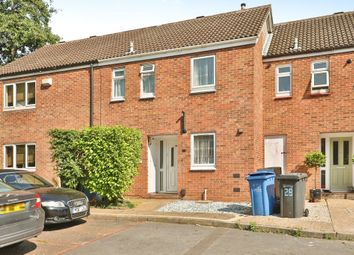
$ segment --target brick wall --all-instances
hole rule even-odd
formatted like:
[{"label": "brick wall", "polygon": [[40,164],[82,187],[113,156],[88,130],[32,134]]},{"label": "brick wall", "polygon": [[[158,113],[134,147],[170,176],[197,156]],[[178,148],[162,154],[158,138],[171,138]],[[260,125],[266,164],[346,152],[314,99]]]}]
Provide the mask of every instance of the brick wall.
[{"label": "brick wall", "polygon": [[[51,180],[56,179],[54,172],[49,143],[48,131],[53,128],[74,129],[80,129],[89,125],[89,70],[80,70],[78,71],[64,72],[43,76],[31,77],[22,79],[3,81],[2,85],[14,82],[36,80],[36,108],[32,109],[3,111],[4,88],[0,90],[0,103],[1,107],[0,116],[0,127],[1,151],[0,156],[1,160],[0,165],[4,167],[4,153],[3,144],[27,143],[32,142],[36,144],[36,168],[39,174]],[[53,85],[48,88],[41,88],[40,84],[43,78],[53,78]]]},{"label": "brick wall", "polygon": [[[264,135],[287,135],[287,167],[288,171],[303,172],[307,171],[303,164],[305,154],[314,150],[320,150],[320,133],[350,132],[354,132],[354,116],[353,112],[354,106],[354,64],[346,64],[347,59],[354,59],[354,53],[346,53],[326,56],[274,62],[264,64]],[[330,76],[329,95],[318,96],[314,96],[310,94],[311,82],[311,63],[316,60],[329,60]],[[292,97],[285,99],[275,99],[275,67],[281,64],[292,64],[292,71],[293,75],[292,80]],[[308,188],[312,188],[313,184],[313,169],[309,172],[312,174],[308,182]],[[321,178],[317,177],[318,183]]]},{"label": "brick wall", "polygon": [[[101,91],[100,104],[101,113],[99,123],[103,125],[121,124],[125,126],[134,127],[142,130],[144,134],[143,159],[139,174],[130,193],[145,196],[147,192],[147,136],[174,134],[178,136],[178,190],[185,188],[187,192],[187,198],[200,199],[204,188],[208,189],[208,199],[223,200],[244,200],[249,198],[248,185],[244,179],[247,173],[253,170],[254,166],[254,128],[253,74],[254,62],[253,56],[254,52],[253,46],[180,57],[161,59],[149,62],[156,65],[156,99],[140,100],[140,80],[139,75],[140,63],[125,64],[126,76],[126,96],[124,102],[110,102],[112,81],[111,76],[112,69],[120,65],[101,68],[95,72],[95,76],[101,79],[100,87],[95,89]],[[216,170],[209,172],[196,172],[190,171],[190,142],[191,134],[201,132],[216,132]],[[205,55],[216,55],[216,93],[190,94],[190,58]],[[178,120],[183,110],[186,114],[186,134],[180,134],[180,124]],[[243,128],[244,134],[236,136],[236,128]],[[239,173],[242,177],[236,180],[233,176],[234,173]],[[240,192],[234,192],[233,188],[240,188]]]}]

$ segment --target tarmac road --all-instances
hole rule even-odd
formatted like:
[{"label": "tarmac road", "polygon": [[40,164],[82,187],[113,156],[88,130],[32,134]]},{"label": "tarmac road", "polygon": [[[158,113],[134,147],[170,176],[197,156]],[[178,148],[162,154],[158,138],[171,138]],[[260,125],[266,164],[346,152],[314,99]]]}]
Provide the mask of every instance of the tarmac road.
[{"label": "tarmac road", "polygon": [[318,254],[322,255],[331,254],[337,255],[354,254],[354,242],[300,238],[284,235],[243,231],[232,229],[161,223],[118,223],[111,221],[88,219],[87,222],[81,221],[71,224],[48,228],[38,237],[25,242],[19,246],[0,249],[0,254],[9,255],[21,255],[25,254],[36,255],[68,254],[73,255],[109,255],[113,254],[134,255],[164,254],[172,255],[176,254],[191,255],[203,254],[207,255],[238,254],[298,254],[305,255]]}]

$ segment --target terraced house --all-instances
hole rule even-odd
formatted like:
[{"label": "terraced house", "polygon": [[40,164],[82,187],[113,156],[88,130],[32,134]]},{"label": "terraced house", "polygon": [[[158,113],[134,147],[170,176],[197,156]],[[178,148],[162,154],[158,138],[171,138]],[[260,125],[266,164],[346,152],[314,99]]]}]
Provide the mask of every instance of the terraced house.
[{"label": "terraced house", "polygon": [[[305,154],[318,149],[326,154],[326,164],[321,169],[318,179],[322,188],[337,191],[346,191],[353,187],[354,172],[352,160],[354,145],[354,29],[354,11],[278,24],[273,24],[271,6],[267,5],[178,22],[46,46],[1,68],[0,72],[2,109],[0,116],[1,165],[5,168],[22,168],[37,172],[48,178],[55,178],[49,143],[48,130],[52,128],[79,129],[94,125],[122,125],[139,129],[144,133],[142,162],[130,194],[146,197],[161,193],[179,194],[182,190],[187,198],[199,199],[206,188],[209,199],[240,201],[249,199],[248,183],[245,179],[248,173],[262,167],[279,166],[283,172],[307,172],[303,164]],[[313,173],[308,183],[312,184]]]}]

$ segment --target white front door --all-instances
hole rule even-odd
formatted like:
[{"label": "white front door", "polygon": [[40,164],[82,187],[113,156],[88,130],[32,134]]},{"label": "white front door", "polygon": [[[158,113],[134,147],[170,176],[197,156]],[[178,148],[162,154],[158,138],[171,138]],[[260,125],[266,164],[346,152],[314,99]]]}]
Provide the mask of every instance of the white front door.
[{"label": "white front door", "polygon": [[265,148],[264,149],[264,167],[281,167],[283,173],[287,172],[286,171],[286,137],[284,136],[276,136],[272,137],[266,137],[264,143]]},{"label": "white front door", "polygon": [[178,185],[177,178],[177,138],[170,138],[160,139],[159,144],[159,172],[158,176],[159,180],[159,192],[177,192]]}]

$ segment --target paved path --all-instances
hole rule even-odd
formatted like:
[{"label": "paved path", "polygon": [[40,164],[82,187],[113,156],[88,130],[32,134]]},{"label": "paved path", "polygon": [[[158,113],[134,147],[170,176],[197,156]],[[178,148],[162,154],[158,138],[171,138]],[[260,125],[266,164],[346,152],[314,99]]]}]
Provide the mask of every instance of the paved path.
[{"label": "paved path", "polygon": [[206,227],[191,225],[156,223],[116,223],[112,221],[107,221],[88,219],[86,223],[69,225],[68,227],[58,227],[50,228],[38,237],[30,240],[15,248],[0,249],[0,254],[13,255],[21,255],[25,254],[36,255],[55,255],[59,254],[78,255],[102,255],[120,254],[133,255],[165,254],[172,255],[176,254],[191,255],[203,254],[208,255],[216,254],[220,255],[227,254],[299,254],[304,255],[319,254],[324,255],[329,254],[350,255],[354,254],[354,242],[299,238],[286,235],[259,233],[222,228]]},{"label": "paved path", "polygon": [[343,235],[353,234],[354,232],[354,200],[334,199],[328,199],[327,202],[333,223],[333,227],[335,231],[340,233]]}]

